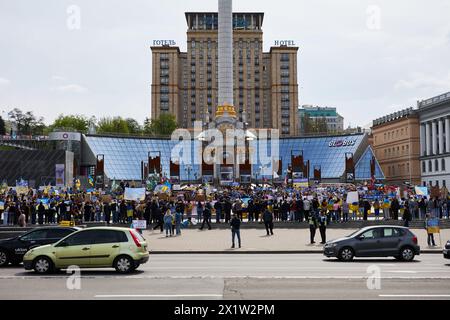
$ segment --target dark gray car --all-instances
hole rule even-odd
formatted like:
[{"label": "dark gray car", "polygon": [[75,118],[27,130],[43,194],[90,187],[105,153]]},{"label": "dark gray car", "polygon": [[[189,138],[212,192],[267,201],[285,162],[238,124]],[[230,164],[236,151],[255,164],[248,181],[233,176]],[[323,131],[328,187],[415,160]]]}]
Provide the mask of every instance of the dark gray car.
[{"label": "dark gray car", "polygon": [[342,261],[350,261],[355,257],[387,257],[392,256],[399,260],[408,261],[412,261],[416,255],[420,255],[420,247],[418,244],[417,238],[408,228],[397,226],[387,226],[374,226],[361,229],[346,237],[327,242],[324,247],[324,255],[328,257],[336,257]]}]

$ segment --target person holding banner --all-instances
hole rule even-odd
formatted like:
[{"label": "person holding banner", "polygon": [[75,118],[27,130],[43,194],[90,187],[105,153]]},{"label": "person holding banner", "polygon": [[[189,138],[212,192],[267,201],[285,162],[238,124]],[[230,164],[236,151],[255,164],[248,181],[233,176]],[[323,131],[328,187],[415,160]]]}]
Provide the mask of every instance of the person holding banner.
[{"label": "person holding banner", "polygon": [[436,246],[433,232],[432,232],[431,228],[429,228],[431,224],[430,222],[431,220],[430,214],[427,213],[426,215],[425,224],[425,228],[427,231],[427,238],[428,246]]}]

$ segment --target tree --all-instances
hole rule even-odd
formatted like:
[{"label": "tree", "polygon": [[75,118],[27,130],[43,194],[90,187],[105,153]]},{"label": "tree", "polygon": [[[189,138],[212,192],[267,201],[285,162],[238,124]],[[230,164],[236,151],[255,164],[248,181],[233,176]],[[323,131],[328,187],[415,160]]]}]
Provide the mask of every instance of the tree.
[{"label": "tree", "polygon": [[0,115],[0,135],[6,135],[6,126],[4,121],[2,117]]},{"label": "tree", "polygon": [[43,117],[36,118],[32,111],[27,111],[29,112],[23,113],[19,108],[15,108],[8,113],[10,118],[16,125],[18,134],[32,135],[35,134],[43,134],[45,128],[44,119]]},{"label": "tree", "polygon": [[86,117],[81,115],[69,115],[65,116],[61,114],[58,117],[54,122],[53,124],[49,126],[49,130],[52,131],[56,129],[60,129],[73,130],[78,131],[82,133],[86,133],[88,132],[89,124],[90,120]]},{"label": "tree", "polygon": [[314,133],[314,124],[308,113],[304,113],[301,118],[303,133],[308,134]]},{"label": "tree", "polygon": [[120,117],[108,118],[110,117],[106,117],[100,119],[97,126],[97,133],[102,134],[110,133],[114,133],[129,134],[130,132],[128,121]]},{"label": "tree", "polygon": [[161,114],[159,118],[150,120],[146,119],[144,123],[144,132],[148,134],[166,136],[168,136],[172,134],[174,130],[176,130],[178,126],[176,120],[175,116],[171,114]]},{"label": "tree", "polygon": [[325,117],[323,117],[318,119],[317,119],[316,123],[317,127],[317,133],[321,134],[325,134],[328,133],[328,128],[327,121]]},{"label": "tree", "polygon": [[142,128],[136,120],[131,118],[127,118],[125,121],[127,122],[128,130],[129,128],[129,133],[134,134],[138,134],[142,133]]}]

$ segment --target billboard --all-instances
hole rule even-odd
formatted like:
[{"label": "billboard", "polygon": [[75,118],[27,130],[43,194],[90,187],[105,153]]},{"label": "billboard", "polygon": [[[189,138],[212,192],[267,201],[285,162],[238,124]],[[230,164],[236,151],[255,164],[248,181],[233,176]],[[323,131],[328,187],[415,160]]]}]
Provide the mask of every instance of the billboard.
[{"label": "billboard", "polygon": [[59,187],[64,187],[65,185],[65,165],[63,164],[56,164],[55,167],[55,176],[56,186]]}]

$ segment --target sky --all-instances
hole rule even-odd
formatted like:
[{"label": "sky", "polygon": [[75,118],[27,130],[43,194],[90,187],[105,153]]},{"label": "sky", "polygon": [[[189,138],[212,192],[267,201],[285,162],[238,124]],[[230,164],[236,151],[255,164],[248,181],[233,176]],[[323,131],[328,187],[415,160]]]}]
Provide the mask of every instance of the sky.
[{"label": "sky", "polygon": [[[186,52],[186,26],[184,11],[217,11],[217,0],[38,0],[0,0],[0,115],[6,118],[6,112],[16,107],[44,117],[46,123],[50,123],[60,114],[83,114],[99,118],[107,116],[133,117],[141,123],[150,116],[151,92],[151,46],[154,40],[173,40]],[[336,107],[345,120],[345,126],[366,126],[378,117],[409,107],[416,107],[418,101],[450,91],[450,0],[425,1],[421,0],[313,0],[233,0],[233,11],[249,11],[264,12],[264,47],[267,52],[276,40],[293,40],[299,48],[298,58],[299,104]]]}]

